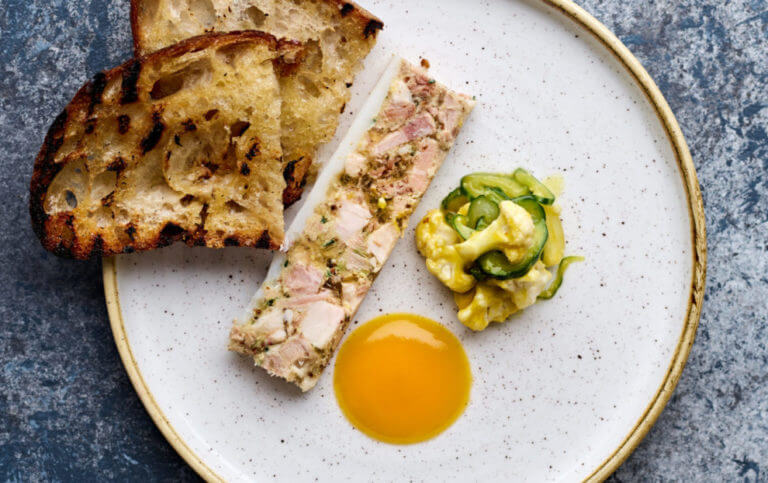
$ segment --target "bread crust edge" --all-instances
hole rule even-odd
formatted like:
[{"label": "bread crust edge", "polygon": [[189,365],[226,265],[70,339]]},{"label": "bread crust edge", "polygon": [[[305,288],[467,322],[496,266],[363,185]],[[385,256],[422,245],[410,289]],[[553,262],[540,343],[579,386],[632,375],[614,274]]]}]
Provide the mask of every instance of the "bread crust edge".
[{"label": "bread crust edge", "polygon": [[[379,31],[383,29],[384,23],[377,17],[367,10],[352,1],[340,0],[324,0],[326,3],[335,5],[344,17],[352,15],[361,26],[365,38],[371,36],[376,37]],[[143,0],[130,0],[130,19],[134,54],[136,57],[147,54],[141,47],[144,36],[140,29],[138,20],[139,14],[139,5]]]}]

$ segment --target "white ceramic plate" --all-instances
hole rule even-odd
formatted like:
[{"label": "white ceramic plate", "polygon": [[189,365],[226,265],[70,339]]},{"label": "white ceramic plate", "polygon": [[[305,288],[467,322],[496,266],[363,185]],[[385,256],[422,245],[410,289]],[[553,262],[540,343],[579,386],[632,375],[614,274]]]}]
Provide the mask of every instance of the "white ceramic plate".
[{"label": "white ceramic plate", "polygon": [[[180,246],[105,261],[105,285],[116,339],[127,369],[148,410],[173,445],[204,478],[237,481],[279,479],[292,480],[570,480],[605,477],[629,454],[656,418],[677,381],[694,334],[700,308],[705,253],[700,195],[686,146],[661,95],[631,54],[594,20],[570,2],[444,0],[432,2],[370,1],[362,3],[387,24],[357,81],[338,133],[342,135],[393,51],[412,61],[429,58],[434,76],[456,89],[478,96],[478,105],[411,221],[411,226],[354,319],[363,322],[383,312],[413,312],[441,321],[462,340],[472,366],[474,382],[467,412],[443,434],[425,443],[398,447],[373,441],[351,427],[335,403],[330,366],[316,388],[306,395],[252,367],[250,360],[225,351],[230,324],[261,283],[271,254],[249,249],[205,250]],[[568,254],[583,254],[587,262],[572,267],[558,296],[482,333],[472,333],[457,322],[450,294],[427,273],[413,243],[413,225],[470,171],[508,171],[523,165],[539,176],[562,172],[567,188],[561,199]]]}]

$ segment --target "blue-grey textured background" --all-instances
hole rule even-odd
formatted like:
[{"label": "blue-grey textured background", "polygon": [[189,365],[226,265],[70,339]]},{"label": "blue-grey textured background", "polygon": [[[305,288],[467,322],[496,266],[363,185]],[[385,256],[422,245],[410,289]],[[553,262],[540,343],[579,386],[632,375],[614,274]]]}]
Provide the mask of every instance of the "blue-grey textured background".
[{"label": "blue-grey textured background", "polygon": [[[88,76],[126,60],[131,50],[127,0],[0,0],[0,247],[0,481],[193,480],[197,478],[168,445],[145,412],[122,367],[109,330],[98,264],[63,261],[41,250],[28,224],[27,193],[32,162],[49,124]],[[671,105],[688,140],[699,175],[707,212],[709,266],[704,311],[695,345],[678,389],[650,435],[612,478],[616,480],[709,480],[768,481],[768,200],[768,0],[580,0],[581,4],[609,27],[629,46],[655,79]]]}]

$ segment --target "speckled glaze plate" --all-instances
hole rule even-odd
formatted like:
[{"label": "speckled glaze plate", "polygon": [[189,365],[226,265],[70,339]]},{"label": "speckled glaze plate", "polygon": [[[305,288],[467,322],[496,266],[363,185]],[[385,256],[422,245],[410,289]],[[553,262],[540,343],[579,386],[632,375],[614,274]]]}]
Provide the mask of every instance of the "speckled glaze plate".
[{"label": "speckled glaze plate", "polygon": [[[652,80],[625,47],[598,22],[570,1],[465,1],[418,2],[373,0],[361,2],[387,24],[356,85],[339,130],[338,141],[394,51],[409,60],[430,59],[433,75],[456,89],[478,96],[478,105],[411,221],[411,226],[354,319],[359,323],[383,312],[413,312],[441,321],[460,338],[469,357],[474,377],[470,403],[462,417],[441,436],[419,445],[396,446],[373,441],[354,429],[341,414],[332,391],[332,366],[308,395],[253,368],[250,361],[226,351],[229,326],[260,284],[271,254],[249,249],[205,250],[177,246],[150,253],[104,260],[104,282],[113,330],[124,364],[151,417],[187,462],[207,480],[368,481],[372,480],[531,481],[604,479],[630,454],[659,415],[678,380],[695,333],[702,302],[705,261],[704,219],[700,193],[691,159],[675,119]],[[413,225],[469,171],[508,171],[523,165],[539,176],[562,172],[567,186],[561,201],[569,254],[584,254],[586,262],[572,267],[558,296],[482,333],[472,333],[457,322],[450,294],[427,273],[413,243]],[[326,157],[337,141],[326,147]]]}]

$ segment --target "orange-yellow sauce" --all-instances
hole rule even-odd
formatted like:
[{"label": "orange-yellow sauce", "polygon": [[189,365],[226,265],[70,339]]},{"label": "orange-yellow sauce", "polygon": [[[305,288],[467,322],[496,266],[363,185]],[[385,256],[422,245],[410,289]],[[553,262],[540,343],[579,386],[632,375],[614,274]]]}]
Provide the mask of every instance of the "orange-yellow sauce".
[{"label": "orange-yellow sauce", "polygon": [[356,329],[347,339],[339,351],[335,366],[334,383],[337,400],[345,416],[362,432],[373,438],[390,443],[405,444],[420,442],[434,437],[450,426],[462,413],[468,402],[471,383],[471,374],[468,360],[459,340],[448,330],[438,323],[420,316],[401,313],[378,317]]}]

